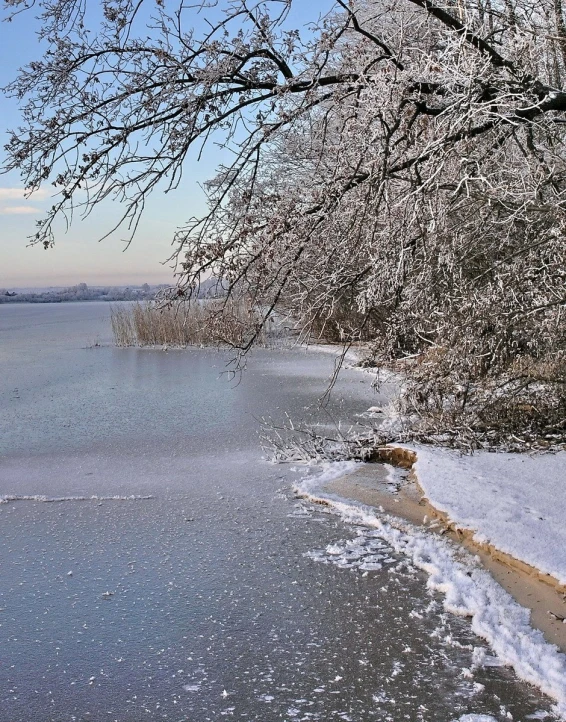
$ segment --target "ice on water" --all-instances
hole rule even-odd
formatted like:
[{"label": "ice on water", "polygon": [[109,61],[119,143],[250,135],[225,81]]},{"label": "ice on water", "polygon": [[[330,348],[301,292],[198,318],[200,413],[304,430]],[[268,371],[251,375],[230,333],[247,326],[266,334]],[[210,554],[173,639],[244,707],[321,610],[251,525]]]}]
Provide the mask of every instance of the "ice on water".
[{"label": "ice on water", "polygon": [[354,539],[341,541],[328,545],[323,549],[314,550],[306,553],[306,556],[323,563],[332,563],[343,569],[357,569],[364,572],[381,570],[385,565],[394,563],[399,560],[391,556],[393,550],[377,537],[375,533],[369,530],[360,531]]}]

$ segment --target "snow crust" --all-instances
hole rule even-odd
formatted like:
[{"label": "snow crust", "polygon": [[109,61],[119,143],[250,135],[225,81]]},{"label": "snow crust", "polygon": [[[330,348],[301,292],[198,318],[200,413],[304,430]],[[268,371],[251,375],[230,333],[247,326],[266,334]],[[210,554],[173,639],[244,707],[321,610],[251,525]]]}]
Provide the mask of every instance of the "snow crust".
[{"label": "snow crust", "polygon": [[540,455],[477,452],[472,455],[462,455],[451,450],[412,446],[417,453],[417,461],[414,468],[423,491],[433,506],[446,513],[457,526],[474,531],[474,539],[480,543],[489,543],[501,550],[556,578],[562,584],[566,584],[566,452]]},{"label": "snow crust", "polygon": [[344,350],[342,346],[333,344],[309,344],[304,346],[306,352],[323,353],[330,354],[342,359],[347,362],[354,365],[360,361],[360,354],[358,350],[354,348],[349,348],[344,354]]},{"label": "snow crust", "polygon": [[[473,631],[488,643],[498,659],[491,662],[508,665],[513,668],[518,677],[536,686],[555,701],[554,711],[560,719],[566,720],[566,656],[555,646],[547,643],[542,633],[532,628],[529,623],[530,613],[516,602],[468,553],[446,540],[393,517],[379,514],[377,510],[322,491],[324,484],[352,471],[357,465],[355,461],[326,463],[320,474],[310,474],[295,486],[295,492],[306,499],[327,504],[347,522],[371,528],[396,551],[408,556],[415,566],[429,574],[428,587],[444,594],[444,607],[449,612],[470,618]],[[491,717],[468,715],[458,722],[487,722]],[[337,553],[343,555],[346,550],[336,549]],[[476,664],[483,664],[479,658]]]},{"label": "snow crust", "polygon": [[54,497],[43,495],[0,495],[0,504],[5,504],[18,501],[30,501],[46,503],[58,503],[72,501],[136,501],[152,499],[155,497],[149,495],[131,495],[123,496],[119,495],[103,496],[96,495],[84,496],[68,496]]}]

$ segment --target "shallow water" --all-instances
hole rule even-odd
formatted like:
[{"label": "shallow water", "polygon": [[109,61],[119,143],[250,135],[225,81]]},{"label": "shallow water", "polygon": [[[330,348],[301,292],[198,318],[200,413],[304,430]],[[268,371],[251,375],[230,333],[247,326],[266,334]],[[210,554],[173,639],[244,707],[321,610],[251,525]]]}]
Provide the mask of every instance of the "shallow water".
[{"label": "shallow water", "polygon": [[90,720],[204,722],[208,720],[415,720],[449,722],[476,710],[500,720],[521,720],[550,706],[535,690],[517,681],[507,668],[486,665],[467,672],[483,643],[471,634],[467,621],[443,614],[441,600],[427,591],[423,575],[385,546],[375,548],[374,568],[362,568],[324,551],[356,536],[358,530],[292,497],[289,485],[303,472],[263,461],[257,433],[261,416],[282,420],[286,416],[349,420],[380,400],[371,389],[371,376],[358,370],[344,371],[326,411],[316,409],[334,365],[330,355],[288,351],[257,352],[241,380],[222,375],[229,356],[212,350],[156,351],[110,347],[108,305],[95,303],[40,306],[0,306],[0,496],[57,498],[65,501],[20,500],[0,505],[2,540],[0,575],[0,722],[61,722]]}]

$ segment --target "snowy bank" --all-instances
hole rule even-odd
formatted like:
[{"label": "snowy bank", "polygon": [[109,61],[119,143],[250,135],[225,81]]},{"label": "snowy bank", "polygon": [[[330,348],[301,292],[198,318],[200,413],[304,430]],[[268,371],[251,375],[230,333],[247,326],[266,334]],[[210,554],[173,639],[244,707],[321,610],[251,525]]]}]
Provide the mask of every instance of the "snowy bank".
[{"label": "snowy bank", "polygon": [[566,720],[566,655],[560,653],[556,646],[547,643],[542,633],[532,628],[529,622],[529,611],[520,605],[465,551],[446,540],[401,520],[382,515],[374,508],[351,502],[325,492],[322,488],[335,478],[351,472],[355,467],[354,462],[338,462],[326,465],[322,474],[309,476],[296,486],[296,492],[304,498],[330,506],[347,522],[364,525],[377,531],[378,535],[395,549],[410,558],[414,565],[429,575],[428,586],[444,595],[444,605],[447,611],[470,618],[473,631],[487,641],[501,662],[513,668],[520,678],[538,687],[556,702],[555,711],[560,718]]},{"label": "snowy bank", "polygon": [[419,484],[431,505],[448,516],[457,527],[473,532],[473,542],[484,545],[488,544],[554,578],[562,585],[566,585],[566,451],[555,454],[536,455],[478,452],[470,456],[449,450],[419,446],[410,446],[417,454],[417,460],[413,467]]}]

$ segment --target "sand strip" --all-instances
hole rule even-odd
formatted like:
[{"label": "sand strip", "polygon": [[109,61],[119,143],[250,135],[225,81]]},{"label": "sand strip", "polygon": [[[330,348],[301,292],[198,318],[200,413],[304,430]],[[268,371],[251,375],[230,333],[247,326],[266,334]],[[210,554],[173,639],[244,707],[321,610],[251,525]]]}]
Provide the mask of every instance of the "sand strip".
[{"label": "sand strip", "polygon": [[411,468],[416,458],[416,453],[397,447],[389,447],[378,451],[375,459],[406,470],[405,478],[399,477],[397,485],[392,484],[392,477],[387,467],[383,463],[365,464],[352,473],[328,483],[324,488],[328,492],[375,507],[381,511],[420,526],[426,526],[431,533],[441,534],[462,545],[470,552],[478,557],[496,580],[523,606],[531,610],[531,622],[534,627],[541,630],[548,642],[555,644],[566,653],[566,623],[560,620],[566,616],[566,588],[553,578],[488,544],[479,544],[473,540],[473,530],[458,528],[446,514],[434,508],[425,497]]}]

